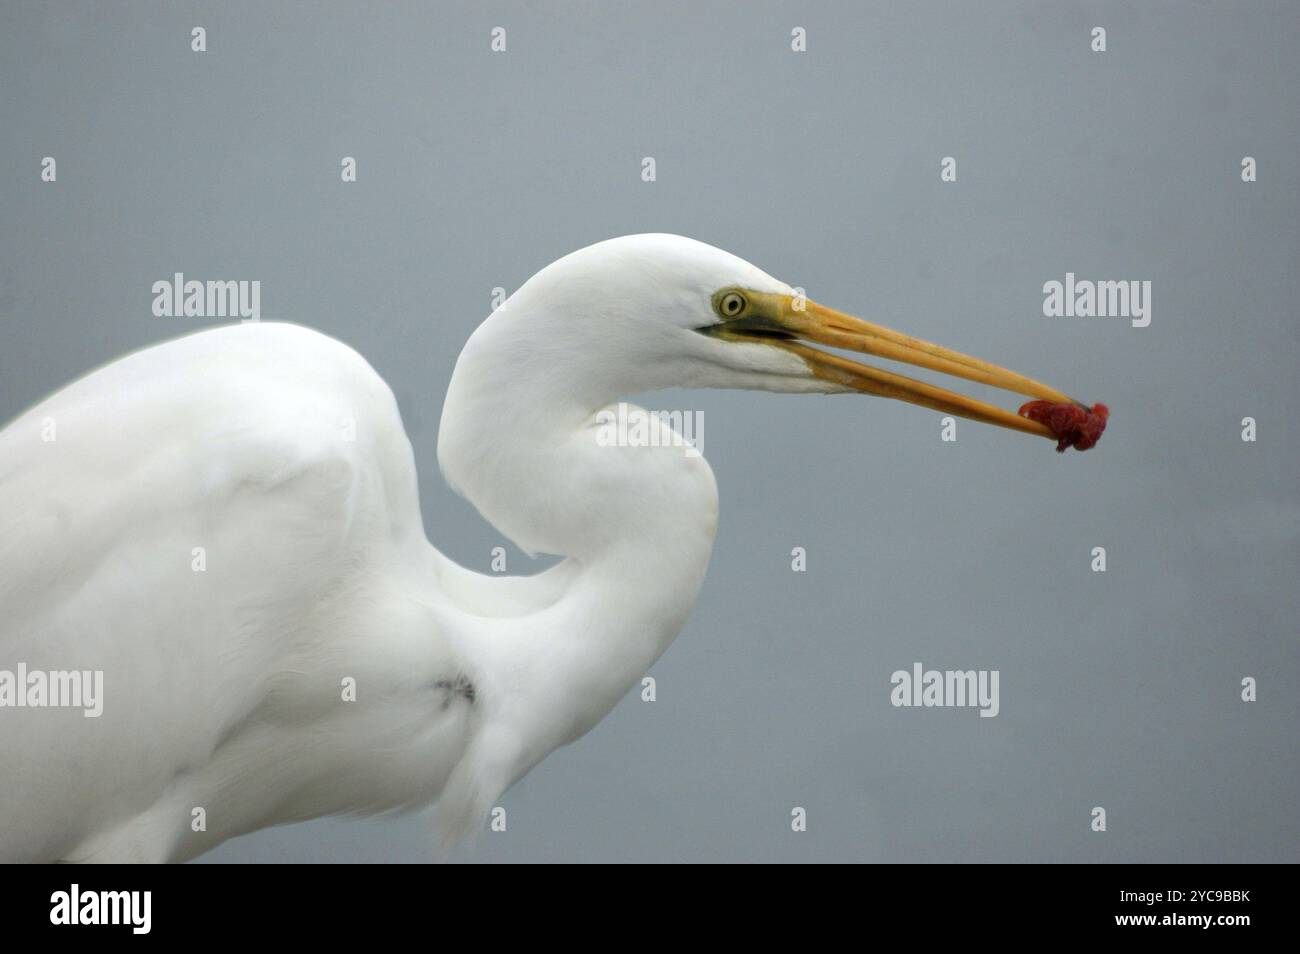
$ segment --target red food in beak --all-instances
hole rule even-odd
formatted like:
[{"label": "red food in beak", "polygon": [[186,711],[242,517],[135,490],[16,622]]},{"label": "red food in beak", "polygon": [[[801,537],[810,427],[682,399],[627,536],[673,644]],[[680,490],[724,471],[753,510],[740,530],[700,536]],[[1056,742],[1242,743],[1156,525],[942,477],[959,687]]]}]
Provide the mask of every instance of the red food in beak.
[{"label": "red food in beak", "polygon": [[1090,409],[1074,403],[1060,403],[1041,400],[1027,402],[1019,408],[1019,414],[1048,427],[1058,439],[1057,452],[1063,452],[1069,445],[1080,451],[1092,448],[1099,440],[1106,427],[1109,412],[1106,405],[1098,403]]}]

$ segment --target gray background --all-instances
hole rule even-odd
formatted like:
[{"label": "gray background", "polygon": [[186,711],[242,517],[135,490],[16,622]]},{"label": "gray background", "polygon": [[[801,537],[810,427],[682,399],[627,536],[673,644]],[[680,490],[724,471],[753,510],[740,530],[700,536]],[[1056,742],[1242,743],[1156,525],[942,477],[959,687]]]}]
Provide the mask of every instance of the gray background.
[{"label": "gray background", "polygon": [[[20,4],[2,0],[0,29],[0,417],[6,419],[97,363],[217,320],[152,318],[150,284],[172,276],[261,280],[263,317],[310,324],[355,345],[394,387],[417,453],[428,535],[453,558],[484,571],[499,536],[442,483],[435,461],[436,422],[454,358],[499,285],[512,290],[553,258],[602,238],[639,231],[675,231],[729,249],[823,301],[989,359],[1112,407],[1113,423],[1098,451],[1057,456],[1045,442],[962,422],[957,443],[940,442],[938,414],[881,400],[709,392],[643,396],[649,407],[700,409],[724,504],[716,551],[697,612],[657,667],[658,702],[629,697],[585,739],[556,753],[504,797],[510,827],[455,857],[481,860],[1297,861],[1298,602],[1297,170],[1300,8],[1291,3],[345,4],[234,3]],[[430,857],[426,818],[326,820],[253,834],[216,849],[207,860],[421,860]],[[888,675],[917,661],[929,667],[1001,669],[1001,714],[892,708]],[[1042,317],[1042,284],[1071,272],[1090,279],[1151,279],[1153,323]],[[358,157],[359,183],[340,183],[341,156]],[[958,158],[958,183],[939,182],[940,157]],[[509,52],[489,52],[489,29],[507,27]],[[1242,676],[1259,678],[1259,702],[1239,701]],[[1258,158],[1259,182],[1240,182],[1241,156]],[[192,26],[208,28],[208,53],[189,51]],[[1089,51],[1092,26],[1107,27],[1109,52]],[[808,573],[790,572],[791,547],[808,548]],[[57,157],[58,183],[39,182],[44,155]],[[1108,547],[1109,572],[1089,571],[1095,545]],[[808,29],[808,53],[788,49],[794,25]],[[1245,415],[1259,419],[1258,443],[1239,440]],[[793,805],[808,809],[808,832],[790,832]],[[1089,811],[1105,806],[1109,831],[1091,833]],[[658,182],[639,180],[644,155],[658,159]]]}]

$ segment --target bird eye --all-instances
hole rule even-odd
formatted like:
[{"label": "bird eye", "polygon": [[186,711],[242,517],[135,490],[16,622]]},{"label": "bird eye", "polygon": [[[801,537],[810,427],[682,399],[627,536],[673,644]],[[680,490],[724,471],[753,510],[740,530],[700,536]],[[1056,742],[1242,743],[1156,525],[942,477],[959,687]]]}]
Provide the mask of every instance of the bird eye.
[{"label": "bird eye", "polygon": [[723,295],[719,301],[719,311],[725,317],[730,318],[738,316],[745,309],[746,301],[744,296],[737,292],[729,292]]}]

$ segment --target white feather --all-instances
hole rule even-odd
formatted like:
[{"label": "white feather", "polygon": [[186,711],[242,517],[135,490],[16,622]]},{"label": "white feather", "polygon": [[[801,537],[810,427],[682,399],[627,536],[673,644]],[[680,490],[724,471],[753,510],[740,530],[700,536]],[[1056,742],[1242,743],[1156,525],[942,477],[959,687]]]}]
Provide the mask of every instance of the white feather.
[{"label": "white feather", "polygon": [[[673,236],[633,236],[587,248],[542,271],[479,328],[460,359],[444,408],[438,453],[446,476],[498,528],[527,549],[567,557],[534,577],[493,578],[458,567],[426,542],[411,451],[389,388],[357,353],[322,334],[287,324],[251,323],[197,333],[123,358],[58,392],[0,432],[0,666],[104,672],[103,716],[93,720],[75,709],[27,708],[0,711],[0,858],[7,860],[179,860],[259,827],[335,813],[399,810],[439,800],[439,824],[448,843],[477,828],[496,797],[549,752],[587,732],[635,684],[681,629],[702,583],[716,524],[717,493],[708,464],[673,447],[602,448],[592,425],[595,412],[626,395],[679,384],[818,390],[794,358],[775,349],[721,343],[691,330],[713,320],[708,296],[729,284],[789,293],[789,288],[727,253]],[[344,701],[344,680],[356,680],[356,701]],[[206,569],[194,570],[196,548],[202,548]]]}]

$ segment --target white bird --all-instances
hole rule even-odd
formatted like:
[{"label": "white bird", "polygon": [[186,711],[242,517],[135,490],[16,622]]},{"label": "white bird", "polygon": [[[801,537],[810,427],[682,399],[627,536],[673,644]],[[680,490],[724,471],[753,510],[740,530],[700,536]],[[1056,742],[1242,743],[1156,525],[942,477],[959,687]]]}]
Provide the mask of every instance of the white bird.
[{"label": "white bird", "polygon": [[[825,308],[735,256],[690,239],[640,234],[606,241],[570,254],[537,273],[476,329],[460,355],[445,398],[437,450],[446,480],[522,550],[565,558],[544,572],[524,577],[487,576],[456,565],[425,539],[412,451],[390,389],[359,354],[304,326],[262,322],[217,327],[132,353],[69,385],[7,425],[0,441],[0,861],[170,861],[189,859],[232,837],[264,827],[339,813],[379,813],[431,804],[446,844],[480,827],[498,796],[553,750],[582,736],[614,707],[672,642],[692,609],[710,557],[719,502],[712,470],[653,416],[654,438],[641,446],[599,439],[601,412],[628,395],[681,386],[805,393],[867,392],[1047,437],[1049,429],[1008,411],[812,347],[819,344],[901,361],[1057,402],[1066,395],[1000,368]],[[102,673],[101,715],[50,705],[59,673]],[[45,707],[32,687],[47,673]]]}]

